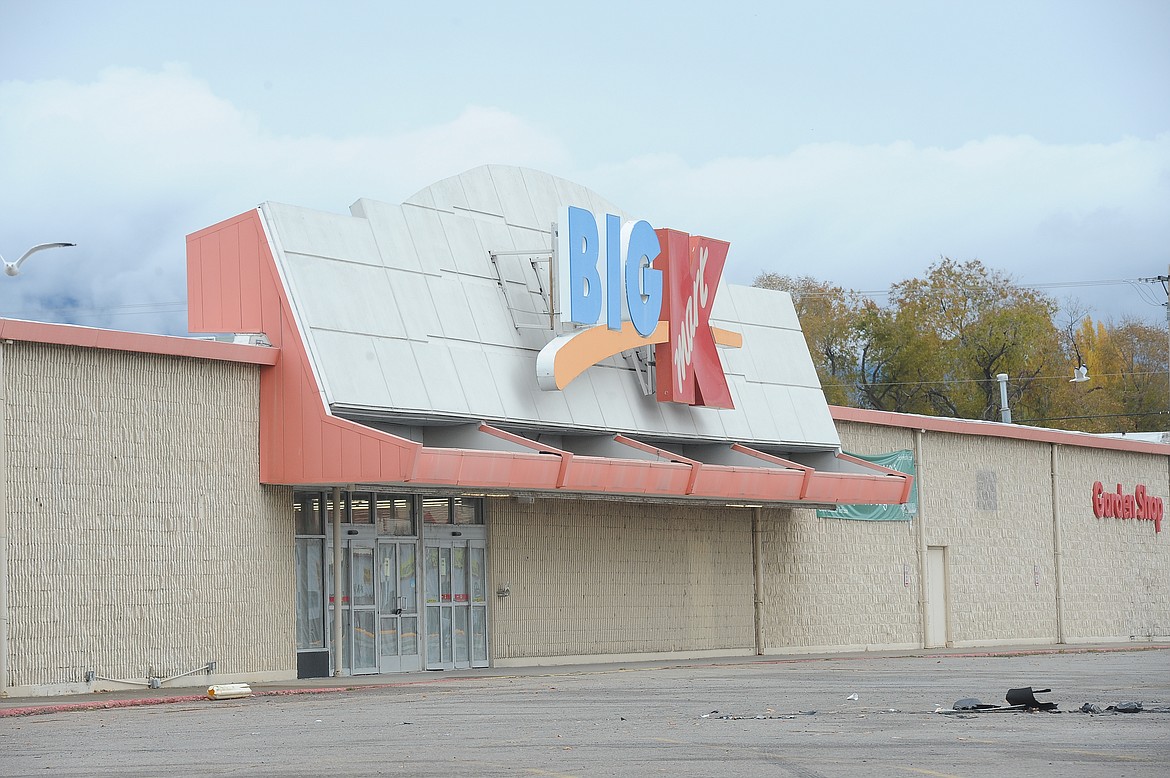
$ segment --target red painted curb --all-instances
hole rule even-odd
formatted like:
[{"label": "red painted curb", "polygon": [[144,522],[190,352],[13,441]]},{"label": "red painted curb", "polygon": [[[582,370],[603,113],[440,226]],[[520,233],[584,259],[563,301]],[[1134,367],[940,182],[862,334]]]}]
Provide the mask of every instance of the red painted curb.
[{"label": "red painted curb", "polygon": [[150,698],[142,698],[59,704],[35,705],[16,708],[0,709],[0,718],[36,715],[43,715],[84,710],[94,710],[119,708],[198,701],[207,699],[205,695],[184,695],[177,696]]},{"label": "red painted curb", "polygon": [[[28,716],[80,711],[122,708],[176,703],[210,701],[205,694],[159,697],[135,698],[116,700],[54,704],[33,705],[9,708],[0,708],[0,718]],[[253,692],[252,697],[268,697],[362,691],[368,689],[382,689],[416,684],[422,682],[390,682],[382,684],[364,684],[356,686],[345,686],[270,690]],[[440,680],[452,681],[460,679],[449,678]],[[228,700],[219,700],[215,702],[225,702]]]}]

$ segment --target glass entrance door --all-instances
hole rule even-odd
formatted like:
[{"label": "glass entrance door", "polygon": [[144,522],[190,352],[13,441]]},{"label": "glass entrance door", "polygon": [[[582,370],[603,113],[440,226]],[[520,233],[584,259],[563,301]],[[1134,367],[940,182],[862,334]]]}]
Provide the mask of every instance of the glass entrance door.
[{"label": "glass entrance door", "polygon": [[416,546],[414,541],[404,542],[380,541],[377,546],[378,589],[377,596],[378,628],[378,666],[380,672],[414,671],[420,669],[418,622],[418,601],[416,569]]},{"label": "glass entrance door", "polygon": [[[342,552],[342,626],[339,663],[343,672],[354,675],[419,670],[421,666],[420,653],[415,541],[360,540],[350,539]],[[330,631],[332,627],[332,609],[337,603],[330,592]],[[331,569],[327,583],[332,584]]]},{"label": "glass entrance door", "polygon": [[427,659],[426,668],[437,670],[487,666],[486,552],[483,540],[452,538],[426,539],[424,543]]},{"label": "glass entrance door", "polygon": [[[352,659],[350,670],[352,674],[366,674],[378,672],[376,648],[376,598],[374,548],[372,543],[351,542],[349,546],[350,598],[349,606],[343,613],[343,639],[349,639],[349,655]],[[346,630],[346,614],[349,622]]]},{"label": "glass entrance door", "polygon": [[[328,672],[336,669],[347,675],[413,671],[422,669],[421,619],[418,554],[420,549],[415,496],[376,491],[343,492],[337,506],[328,492],[298,492],[298,522],[297,527],[298,581],[317,573],[314,579],[328,594],[322,648],[328,650]],[[341,525],[339,592],[334,592],[334,521],[340,517]],[[306,606],[303,619],[298,610],[298,641],[309,643],[312,611]],[[312,604],[313,582],[298,583],[298,603]],[[334,615],[339,612],[341,627],[338,641],[334,641]],[[317,554],[317,568],[312,567],[312,552]],[[325,579],[320,582],[322,565]]]}]

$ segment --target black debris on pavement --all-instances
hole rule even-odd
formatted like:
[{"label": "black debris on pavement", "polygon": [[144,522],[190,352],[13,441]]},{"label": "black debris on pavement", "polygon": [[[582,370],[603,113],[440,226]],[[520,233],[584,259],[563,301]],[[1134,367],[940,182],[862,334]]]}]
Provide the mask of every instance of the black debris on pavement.
[{"label": "black debris on pavement", "polygon": [[1057,709],[1057,704],[1052,702],[1040,702],[1035,697],[1035,693],[1049,693],[1052,689],[1034,689],[1030,687],[1025,687],[1009,689],[1006,695],[1006,699],[1009,705],[1022,705],[1028,710],[1034,710],[1051,711]]},{"label": "black debris on pavement", "polygon": [[952,706],[954,710],[968,711],[973,710],[982,710],[993,709],[999,706],[987,704],[976,698],[972,697],[967,697],[957,700]]}]

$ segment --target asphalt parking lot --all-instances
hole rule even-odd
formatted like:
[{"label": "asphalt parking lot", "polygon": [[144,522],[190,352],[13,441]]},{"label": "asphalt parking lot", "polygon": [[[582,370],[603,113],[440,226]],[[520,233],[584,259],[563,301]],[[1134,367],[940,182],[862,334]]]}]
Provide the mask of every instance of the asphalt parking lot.
[{"label": "asphalt parking lot", "polygon": [[[341,687],[331,693],[264,696],[232,701],[200,701],[0,718],[0,775],[155,775],[736,776],[928,775],[933,776],[1164,776],[1170,768],[1170,650],[1156,650],[973,656],[875,656],[611,665],[495,672],[489,675],[415,674],[391,686]],[[1037,698],[1058,703],[1058,712],[937,713],[964,696],[1003,706],[1008,687],[1052,688]],[[1084,702],[1106,706],[1129,701],[1143,702],[1143,713],[1079,713]]]}]

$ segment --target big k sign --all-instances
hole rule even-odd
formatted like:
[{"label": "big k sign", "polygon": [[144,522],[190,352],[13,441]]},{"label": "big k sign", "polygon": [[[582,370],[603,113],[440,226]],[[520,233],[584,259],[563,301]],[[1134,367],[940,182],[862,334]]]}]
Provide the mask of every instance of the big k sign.
[{"label": "big k sign", "polygon": [[556,253],[557,286],[561,320],[584,328],[554,339],[542,349],[537,360],[538,382],[543,390],[561,390],[587,368],[615,354],[643,346],[655,346],[657,400],[720,408],[734,407],[716,345],[742,346],[741,335],[710,326],[710,315],[730,244],[667,229],[656,230],[645,220],[621,222],[618,216],[606,214],[600,220],[590,211],[568,205],[560,210]]}]

